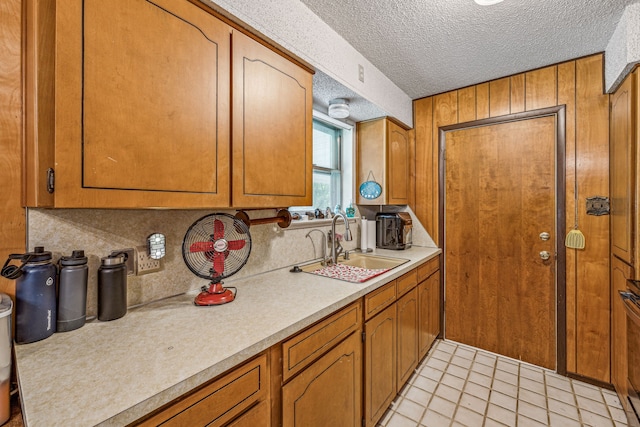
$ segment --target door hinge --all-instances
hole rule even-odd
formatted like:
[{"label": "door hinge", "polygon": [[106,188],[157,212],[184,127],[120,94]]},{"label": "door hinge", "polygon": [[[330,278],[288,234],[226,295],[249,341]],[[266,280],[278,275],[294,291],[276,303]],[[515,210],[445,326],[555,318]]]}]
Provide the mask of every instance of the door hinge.
[{"label": "door hinge", "polygon": [[55,188],[55,173],[53,168],[48,168],[47,171],[47,189],[48,193],[53,193]]},{"label": "door hinge", "polygon": [[363,330],[362,334],[361,332],[362,342],[365,342],[366,338],[366,334]]}]

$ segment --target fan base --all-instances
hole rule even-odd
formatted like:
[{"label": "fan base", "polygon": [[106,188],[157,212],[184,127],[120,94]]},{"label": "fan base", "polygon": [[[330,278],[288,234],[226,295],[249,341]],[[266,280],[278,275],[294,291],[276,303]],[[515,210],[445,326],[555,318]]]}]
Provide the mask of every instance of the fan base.
[{"label": "fan base", "polygon": [[222,292],[212,293],[209,291],[204,291],[199,294],[194,300],[194,304],[198,306],[204,306],[219,305],[231,302],[235,299],[235,295],[232,291],[228,289],[224,289]]}]

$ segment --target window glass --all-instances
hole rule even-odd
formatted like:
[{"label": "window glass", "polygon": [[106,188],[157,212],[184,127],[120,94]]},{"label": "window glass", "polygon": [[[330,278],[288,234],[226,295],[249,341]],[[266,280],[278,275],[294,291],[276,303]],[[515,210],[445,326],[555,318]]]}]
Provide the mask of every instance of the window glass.
[{"label": "window glass", "polygon": [[353,134],[351,126],[338,122],[334,124],[335,120],[314,111],[313,128],[313,206],[291,207],[291,210],[301,212],[312,211],[317,208],[323,211],[328,207],[333,211],[338,203],[343,211],[347,206],[351,197],[352,175],[352,155],[353,145],[351,139]]},{"label": "window glass", "polygon": [[314,119],[313,124],[313,161],[314,167],[321,167],[333,169],[339,169],[337,152],[337,148],[341,130],[339,130],[324,124]]}]

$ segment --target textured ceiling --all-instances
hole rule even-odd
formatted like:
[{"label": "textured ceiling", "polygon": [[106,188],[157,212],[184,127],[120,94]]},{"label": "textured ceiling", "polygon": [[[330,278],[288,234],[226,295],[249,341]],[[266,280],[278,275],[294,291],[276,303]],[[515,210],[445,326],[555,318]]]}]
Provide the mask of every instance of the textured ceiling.
[{"label": "textured ceiling", "polygon": [[337,2],[333,0],[300,0],[306,5],[407,94],[414,99],[525,71],[595,53],[604,51],[626,6],[639,0],[507,0],[494,6],[482,7],[469,0],[354,0]]},{"label": "textured ceiling", "polygon": [[336,98],[343,98],[347,100],[350,109],[350,113],[347,121],[356,122],[381,117],[388,115],[385,111],[378,107],[374,104],[320,71],[316,70],[313,79],[313,100],[315,109],[326,113],[330,101]]}]

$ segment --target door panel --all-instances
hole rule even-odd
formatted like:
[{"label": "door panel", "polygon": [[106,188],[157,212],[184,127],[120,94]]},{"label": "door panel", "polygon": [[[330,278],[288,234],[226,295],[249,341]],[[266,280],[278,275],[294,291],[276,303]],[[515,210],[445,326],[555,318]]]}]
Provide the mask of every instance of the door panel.
[{"label": "door panel", "polygon": [[[445,211],[445,234],[446,338],[553,369],[556,365],[555,306],[556,302],[555,279],[556,224],[555,166],[556,128],[555,115],[515,121],[451,131],[446,134]],[[541,259],[540,251],[546,251],[551,255],[548,260]],[[549,240],[543,241],[539,235],[543,232],[549,233]]]}]

